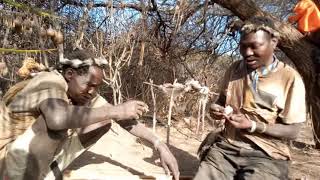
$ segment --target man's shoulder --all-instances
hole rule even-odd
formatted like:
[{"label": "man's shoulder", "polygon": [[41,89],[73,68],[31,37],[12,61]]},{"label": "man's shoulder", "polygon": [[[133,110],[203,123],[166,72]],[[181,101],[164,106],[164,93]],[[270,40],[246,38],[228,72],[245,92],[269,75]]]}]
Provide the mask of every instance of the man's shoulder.
[{"label": "man's shoulder", "polygon": [[52,72],[41,72],[30,80],[30,82],[26,88],[46,89],[53,88],[58,88],[65,91],[67,90],[67,84],[65,80],[61,74],[59,72],[55,71],[50,71]]},{"label": "man's shoulder", "polygon": [[42,99],[50,97],[63,97],[63,99],[65,99],[68,86],[62,75],[57,72],[53,71],[51,72],[41,72],[31,79],[25,84],[23,88],[21,88],[19,92],[16,94],[14,99],[17,101],[20,99],[26,98],[26,96],[31,96],[40,99]]},{"label": "man's shoulder", "polygon": [[45,71],[38,73],[34,78],[33,76],[32,81],[39,81],[37,80],[46,81],[64,81],[64,79],[62,75],[57,71]]},{"label": "man's shoulder", "polygon": [[279,74],[280,77],[281,75],[281,78],[290,80],[294,81],[295,80],[302,80],[302,78],[298,72],[298,71],[288,64],[284,63],[285,62],[280,62],[280,69],[274,73]]},{"label": "man's shoulder", "polygon": [[50,98],[61,99],[68,102],[67,91],[68,86],[61,74],[57,74],[57,72],[41,72],[31,79],[25,84],[11,97],[12,101],[7,105],[11,110],[15,112],[33,112],[38,111],[38,107],[42,101]]}]

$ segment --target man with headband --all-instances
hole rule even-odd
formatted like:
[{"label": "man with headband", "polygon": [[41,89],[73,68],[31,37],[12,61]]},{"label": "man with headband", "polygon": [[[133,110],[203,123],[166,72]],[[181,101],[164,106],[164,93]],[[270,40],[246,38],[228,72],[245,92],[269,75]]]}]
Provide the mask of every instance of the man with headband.
[{"label": "man with headband", "polygon": [[144,102],[131,100],[119,105],[114,106],[109,103],[97,93],[98,87],[102,84],[103,78],[103,66],[109,63],[103,58],[96,58],[91,52],[84,50],[75,50],[66,54],[66,58],[61,61],[61,68],[50,72],[41,72],[31,79],[20,82],[11,88],[4,97],[4,101],[6,108],[2,108],[2,120],[0,128],[0,157],[1,179],[19,180],[20,179],[62,179],[63,170],[77,157],[94,143],[104,134],[109,130],[111,119],[115,121],[135,136],[142,138],[152,143],[160,155],[161,164],[168,174],[171,171],[175,179],[179,179],[179,172],[176,160],[165,143],[163,143],[150,131],[136,120],[149,108]]},{"label": "man with headband", "polygon": [[240,50],[243,60],[235,62],[227,71],[223,81],[220,95],[216,103],[210,106],[211,114],[215,119],[225,121],[225,130],[217,134],[210,134],[202,144],[199,149],[199,153],[202,160],[194,180],[202,180],[217,179],[221,180],[234,179],[266,179],[271,180],[282,179],[280,180],[288,179],[288,163],[291,158],[288,146],[286,141],[296,138],[302,124],[306,119],[305,87],[302,80],[298,73],[292,68],[283,62],[278,60],[274,53],[276,47],[280,36],[274,27],[271,20],[263,17],[256,17],[245,23],[241,30],[240,46]]}]

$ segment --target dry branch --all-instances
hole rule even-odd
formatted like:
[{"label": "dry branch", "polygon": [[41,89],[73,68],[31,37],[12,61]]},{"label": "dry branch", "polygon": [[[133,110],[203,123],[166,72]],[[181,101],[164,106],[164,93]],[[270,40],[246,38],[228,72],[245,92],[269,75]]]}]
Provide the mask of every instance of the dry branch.
[{"label": "dry branch", "polygon": [[[174,102],[174,94],[175,88],[173,88],[170,96],[169,107],[168,115],[167,120],[168,118],[167,123],[167,143],[169,146],[170,142],[170,133],[171,119],[172,109]],[[174,82],[173,83],[173,87],[176,84],[177,80],[176,78]]]},{"label": "dry branch", "polygon": [[83,7],[83,16],[81,18],[79,22],[77,33],[77,37],[75,41],[75,48],[81,48],[81,43],[83,39],[84,35],[84,31],[87,29],[88,25],[89,12],[92,7],[92,2],[93,4],[92,0],[90,0],[87,5]]},{"label": "dry branch", "polygon": [[[156,116],[157,109],[156,102],[156,95],[155,97],[153,86],[150,86],[151,90],[151,94],[153,103],[153,132],[156,132],[156,121],[157,123]],[[150,83],[153,84],[153,80],[150,79]]]}]

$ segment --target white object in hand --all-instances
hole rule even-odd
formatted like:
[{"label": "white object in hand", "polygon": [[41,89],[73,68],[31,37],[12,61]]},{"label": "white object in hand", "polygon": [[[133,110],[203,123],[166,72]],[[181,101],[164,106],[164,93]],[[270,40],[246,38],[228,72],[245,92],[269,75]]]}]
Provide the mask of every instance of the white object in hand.
[{"label": "white object in hand", "polygon": [[233,112],[233,108],[231,106],[227,105],[224,110],[224,114],[227,115],[231,115]]}]

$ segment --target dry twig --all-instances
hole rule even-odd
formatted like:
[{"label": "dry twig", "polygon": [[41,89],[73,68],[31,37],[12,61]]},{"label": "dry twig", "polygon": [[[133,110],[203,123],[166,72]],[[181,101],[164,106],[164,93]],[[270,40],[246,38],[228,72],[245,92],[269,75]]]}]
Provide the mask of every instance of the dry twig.
[{"label": "dry twig", "polygon": [[[153,130],[154,134],[156,130],[156,114],[157,110],[156,103],[156,98],[154,93],[153,86],[150,86],[151,90],[151,92],[153,103]],[[150,83],[153,84],[153,80],[150,79]]]}]

